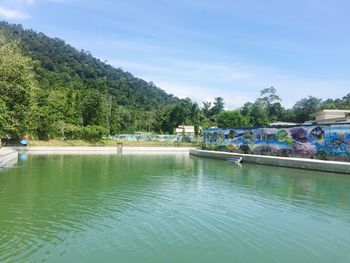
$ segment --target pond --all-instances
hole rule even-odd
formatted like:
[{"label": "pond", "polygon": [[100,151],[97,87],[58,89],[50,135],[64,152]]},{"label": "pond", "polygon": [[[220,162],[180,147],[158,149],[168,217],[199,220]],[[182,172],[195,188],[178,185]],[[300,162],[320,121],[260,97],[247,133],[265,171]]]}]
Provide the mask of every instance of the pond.
[{"label": "pond", "polygon": [[163,155],[112,155],[84,156],[56,155],[30,155],[12,168],[0,170],[0,262],[238,262],[350,262],[350,176],[247,164],[237,166],[225,161],[198,158],[182,154]]}]

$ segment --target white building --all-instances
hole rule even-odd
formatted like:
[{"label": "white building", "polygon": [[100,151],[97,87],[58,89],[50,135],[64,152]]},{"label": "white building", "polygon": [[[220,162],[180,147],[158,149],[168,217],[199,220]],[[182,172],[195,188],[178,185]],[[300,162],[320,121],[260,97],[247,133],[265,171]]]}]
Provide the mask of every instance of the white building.
[{"label": "white building", "polygon": [[177,129],[176,127],[175,133],[179,135],[185,134],[190,135],[194,135],[195,133],[195,127],[193,126],[187,126],[181,125],[180,127],[179,125]]},{"label": "white building", "polygon": [[319,124],[334,123],[350,123],[350,110],[332,110],[326,109],[317,112],[311,115],[311,116],[315,118],[314,120],[310,120],[305,122],[305,124],[310,124],[315,123]]}]

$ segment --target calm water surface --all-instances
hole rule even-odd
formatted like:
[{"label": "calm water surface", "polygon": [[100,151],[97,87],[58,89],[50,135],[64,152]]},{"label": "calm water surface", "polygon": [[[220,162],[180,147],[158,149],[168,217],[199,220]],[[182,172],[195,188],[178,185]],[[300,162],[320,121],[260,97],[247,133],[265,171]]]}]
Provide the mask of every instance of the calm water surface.
[{"label": "calm water surface", "polygon": [[350,262],[350,176],[253,165],[235,166],[225,161],[202,159],[184,154],[159,156],[136,155],[119,157],[115,156],[32,156],[19,162],[15,168],[0,170],[0,262],[238,262]]}]

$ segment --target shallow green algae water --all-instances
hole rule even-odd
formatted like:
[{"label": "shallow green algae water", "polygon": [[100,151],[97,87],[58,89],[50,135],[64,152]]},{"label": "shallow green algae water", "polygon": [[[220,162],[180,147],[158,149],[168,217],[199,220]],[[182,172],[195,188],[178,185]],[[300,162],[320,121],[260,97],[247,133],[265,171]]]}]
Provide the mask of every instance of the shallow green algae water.
[{"label": "shallow green algae water", "polygon": [[197,158],[182,154],[158,156],[134,155],[120,157],[112,156],[32,156],[10,169],[0,170],[0,262],[293,262],[350,262],[350,176],[254,165],[245,165],[239,167],[224,161]]}]

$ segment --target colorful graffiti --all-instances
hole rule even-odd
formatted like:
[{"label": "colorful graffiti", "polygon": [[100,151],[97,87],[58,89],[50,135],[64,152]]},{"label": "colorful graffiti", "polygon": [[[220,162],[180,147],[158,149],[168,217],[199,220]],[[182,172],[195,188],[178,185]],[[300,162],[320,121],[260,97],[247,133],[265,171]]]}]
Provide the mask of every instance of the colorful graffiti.
[{"label": "colorful graffiti", "polygon": [[141,141],[158,142],[172,143],[181,142],[196,142],[201,140],[200,137],[197,137],[189,135],[169,135],[149,134],[119,134],[114,136],[110,136],[109,139],[117,140],[122,141],[138,141],[143,142]]},{"label": "colorful graffiti", "polygon": [[332,124],[327,125],[315,125],[263,127],[238,128],[230,129],[208,129],[204,131],[204,144],[206,149],[211,149],[235,152],[257,154],[263,154],[283,156],[289,156],[312,157],[326,159],[343,160],[350,161],[350,124]]}]

